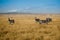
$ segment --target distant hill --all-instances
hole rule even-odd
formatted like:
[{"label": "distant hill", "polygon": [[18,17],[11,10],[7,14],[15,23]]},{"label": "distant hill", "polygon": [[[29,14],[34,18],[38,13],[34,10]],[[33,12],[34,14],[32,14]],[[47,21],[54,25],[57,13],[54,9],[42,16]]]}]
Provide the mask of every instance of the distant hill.
[{"label": "distant hill", "polygon": [[18,12],[9,12],[7,13],[0,13],[1,14],[60,14],[60,13],[30,13]]}]

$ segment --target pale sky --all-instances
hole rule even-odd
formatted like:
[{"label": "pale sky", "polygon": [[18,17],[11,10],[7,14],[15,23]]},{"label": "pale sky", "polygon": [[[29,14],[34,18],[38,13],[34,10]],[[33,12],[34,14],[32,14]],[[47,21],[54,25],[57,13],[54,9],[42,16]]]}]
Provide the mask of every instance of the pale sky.
[{"label": "pale sky", "polygon": [[1,13],[10,12],[23,12],[36,13],[60,13],[60,0],[0,0],[0,13],[3,12]]}]

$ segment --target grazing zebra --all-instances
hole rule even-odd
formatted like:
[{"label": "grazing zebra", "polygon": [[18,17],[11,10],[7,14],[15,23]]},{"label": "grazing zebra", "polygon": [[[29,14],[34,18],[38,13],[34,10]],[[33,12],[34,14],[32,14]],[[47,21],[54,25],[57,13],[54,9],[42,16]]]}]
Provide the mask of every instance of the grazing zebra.
[{"label": "grazing zebra", "polygon": [[39,18],[35,17],[35,21],[40,23],[41,24],[46,23],[47,25],[49,21],[50,22],[53,20],[50,18],[46,18],[46,20],[40,20]]},{"label": "grazing zebra", "polygon": [[15,23],[14,19],[12,19],[8,18],[8,20],[10,24],[14,24]]}]

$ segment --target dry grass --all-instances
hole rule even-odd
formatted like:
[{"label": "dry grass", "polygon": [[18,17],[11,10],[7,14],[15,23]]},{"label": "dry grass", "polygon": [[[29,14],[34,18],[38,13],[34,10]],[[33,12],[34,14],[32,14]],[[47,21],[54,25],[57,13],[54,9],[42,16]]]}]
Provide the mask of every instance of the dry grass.
[{"label": "dry grass", "polygon": [[[19,14],[16,15],[14,14],[15,15],[11,14],[9,15],[7,14],[3,15],[0,15],[0,40],[60,40],[60,15],[56,14],[58,15],[47,15],[49,14],[45,15],[31,15],[25,14],[27,15]],[[40,18],[41,19],[45,19],[46,17],[50,17],[54,20],[48,24],[40,24],[35,22],[34,17],[36,17],[36,16]],[[9,17],[13,17],[15,21],[15,24],[11,25],[11,23],[10,25],[7,18]]]}]

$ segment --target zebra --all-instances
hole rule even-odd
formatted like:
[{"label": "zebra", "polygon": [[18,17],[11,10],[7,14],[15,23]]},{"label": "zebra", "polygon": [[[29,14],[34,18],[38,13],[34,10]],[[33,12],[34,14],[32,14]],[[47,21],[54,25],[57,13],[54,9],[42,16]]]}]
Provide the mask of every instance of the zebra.
[{"label": "zebra", "polygon": [[12,19],[8,18],[8,20],[10,24],[14,24],[15,23],[14,19]]},{"label": "zebra", "polygon": [[40,20],[39,18],[35,17],[35,21],[38,22],[40,23],[38,24],[43,24],[44,23],[49,24],[47,23],[52,21],[52,19],[50,18],[46,18],[46,20]]}]

